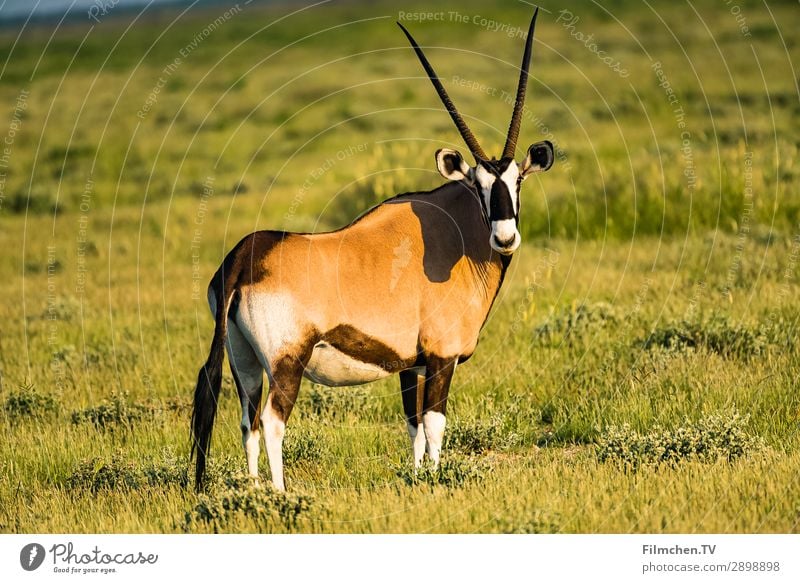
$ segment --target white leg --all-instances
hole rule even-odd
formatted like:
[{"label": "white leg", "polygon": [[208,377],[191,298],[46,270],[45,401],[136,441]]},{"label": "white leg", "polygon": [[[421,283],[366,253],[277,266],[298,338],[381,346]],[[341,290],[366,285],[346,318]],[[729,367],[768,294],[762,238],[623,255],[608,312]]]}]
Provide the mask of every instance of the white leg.
[{"label": "white leg", "polygon": [[407,427],[411,442],[415,469],[420,467],[426,448],[426,441],[424,428],[424,424],[420,423],[416,428],[409,422],[407,422]]},{"label": "white leg", "polygon": [[285,423],[274,410],[272,406],[272,395],[271,392],[268,396],[266,405],[261,416],[266,449],[273,482],[274,486],[281,491],[285,490],[283,475],[282,452],[282,443],[285,431]]},{"label": "white leg", "polygon": [[249,475],[254,478],[258,478],[258,461],[260,449],[260,432],[258,429],[243,433],[243,443],[246,454]]},{"label": "white leg", "polygon": [[250,419],[251,407],[255,416],[259,414],[258,407],[261,400],[263,377],[263,369],[254,351],[233,320],[228,320],[227,348],[231,369],[235,379],[242,409],[241,429],[242,433],[242,441],[246,457],[248,472],[251,477],[257,478],[260,441],[260,431],[252,428],[257,419]]},{"label": "white leg", "polygon": [[435,467],[438,467],[446,420],[445,416],[440,412],[430,411],[423,414],[423,421],[424,431],[427,442],[427,451]]}]

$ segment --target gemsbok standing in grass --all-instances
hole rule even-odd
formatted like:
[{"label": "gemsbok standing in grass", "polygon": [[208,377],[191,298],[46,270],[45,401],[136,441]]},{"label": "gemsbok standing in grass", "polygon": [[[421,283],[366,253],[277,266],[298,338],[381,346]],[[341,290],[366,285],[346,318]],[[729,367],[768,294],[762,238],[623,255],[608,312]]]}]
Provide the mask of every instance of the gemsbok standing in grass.
[{"label": "gemsbok standing in grass", "polygon": [[[196,486],[202,486],[221,384],[223,351],[225,345],[242,407],[241,433],[250,475],[257,476],[260,433],[264,438],[273,484],[284,490],[282,447],[285,428],[298,395],[302,377],[327,386],[358,385],[399,373],[402,399],[416,467],[426,453],[438,465],[445,427],[446,400],[456,366],[471,356],[512,257],[521,240],[518,228],[521,182],[533,173],[548,170],[554,161],[553,146],[548,140],[531,145],[521,165],[514,161],[524,103],[537,9],[530,23],[509,130],[501,159],[489,159],[456,109],[422,51],[406,29],[401,26],[476,162],[470,167],[459,152],[445,148],[436,152],[437,169],[449,182],[432,191],[402,194],[383,202],[342,230],[318,234],[260,231],[244,237],[226,257],[209,284],[208,299],[216,324],[208,358],[198,375],[192,417],[192,454],[196,454]],[[267,372],[269,390],[262,408],[263,371]]]}]

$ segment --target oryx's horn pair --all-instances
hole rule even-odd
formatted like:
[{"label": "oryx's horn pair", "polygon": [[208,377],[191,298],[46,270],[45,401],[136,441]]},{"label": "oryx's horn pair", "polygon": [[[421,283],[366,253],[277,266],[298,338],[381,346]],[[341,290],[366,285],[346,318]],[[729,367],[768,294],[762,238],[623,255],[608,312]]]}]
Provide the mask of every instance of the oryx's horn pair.
[{"label": "oryx's horn pair", "polygon": [[[406,28],[399,21],[398,24],[409,40],[439,96],[445,106],[476,161],[489,159],[457,110],[435,72],[417,43]],[[524,105],[534,30],[538,12],[538,6],[531,20],[522,61],[514,108],[503,152],[502,158],[514,158]]]}]

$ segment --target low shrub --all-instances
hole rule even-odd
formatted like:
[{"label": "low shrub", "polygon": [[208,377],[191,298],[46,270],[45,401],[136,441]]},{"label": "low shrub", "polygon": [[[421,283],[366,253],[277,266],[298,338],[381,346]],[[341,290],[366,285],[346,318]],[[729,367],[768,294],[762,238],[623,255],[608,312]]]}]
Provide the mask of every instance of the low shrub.
[{"label": "low shrub", "polygon": [[238,473],[225,479],[223,484],[206,494],[200,494],[196,505],[185,514],[183,528],[188,533],[200,528],[211,527],[214,532],[219,532],[242,518],[252,519],[258,528],[267,532],[286,530],[291,531],[296,530],[302,517],[315,507],[313,498],[305,494],[292,492],[280,492],[270,485],[263,482],[256,483],[253,479]]},{"label": "low shrub", "polygon": [[553,311],[545,322],[536,327],[533,332],[534,341],[544,345],[555,345],[565,342],[570,343],[583,338],[609,324],[617,323],[621,319],[616,308],[613,305],[603,302],[592,304],[573,304],[558,311]]},{"label": "low shrub", "polygon": [[187,467],[169,452],[162,463],[139,463],[122,457],[121,453],[116,453],[109,459],[95,457],[81,462],[64,483],[69,490],[85,490],[93,492],[104,490],[134,490],[146,487],[163,487],[171,485],[186,487],[189,482]]},{"label": "low shrub", "polygon": [[3,405],[3,409],[7,417],[13,420],[36,419],[42,419],[53,415],[57,410],[58,405],[56,399],[50,395],[37,391],[33,385],[23,385],[18,390],[10,392]]},{"label": "low shrub", "polygon": [[489,450],[500,450],[509,449],[517,445],[521,442],[520,436],[506,428],[501,417],[496,414],[487,418],[467,421],[456,417],[448,419],[447,428],[445,432],[443,448],[447,450],[456,450],[466,454],[479,454]]},{"label": "low shrub", "polygon": [[475,457],[457,456],[451,455],[444,456],[437,469],[427,459],[421,467],[416,469],[406,464],[399,466],[395,474],[409,486],[427,485],[431,487],[436,486],[443,486],[449,488],[460,488],[469,483],[483,481],[492,470],[491,466],[484,460]]},{"label": "low shrub", "polygon": [[648,433],[643,434],[636,431],[626,424],[619,427],[609,427],[599,435],[597,447],[597,456],[600,462],[618,462],[635,469],[642,465],[675,464],[685,460],[696,460],[704,462],[713,462],[721,459],[732,461],[763,448],[763,441],[757,436],[751,435],[747,429],[748,417],[734,413],[728,416],[711,415],[694,422],[687,421],[682,425],[668,430],[658,426]]},{"label": "low shrub", "polygon": [[284,464],[293,464],[299,461],[316,461],[322,458],[323,452],[323,441],[318,433],[314,430],[303,427],[294,427],[290,426],[286,433],[283,445],[283,456]]},{"label": "low shrub", "polygon": [[770,342],[768,333],[759,328],[749,328],[741,324],[733,324],[725,317],[714,317],[705,321],[683,322],[671,324],[654,330],[642,343],[645,349],[659,348],[674,351],[703,348],[727,358],[737,357],[746,359],[763,355],[766,351]]},{"label": "low shrub", "polygon": [[21,215],[26,214],[30,215],[51,214],[57,213],[62,209],[56,197],[57,189],[35,184],[28,189],[24,187],[10,194],[7,198],[4,205],[10,213]]},{"label": "low shrub", "polygon": [[179,414],[184,414],[191,413],[193,406],[191,398],[187,397],[172,397],[161,400],[159,404],[160,408],[166,411]]},{"label": "low shrub", "polygon": [[73,425],[90,424],[101,430],[112,430],[118,428],[130,429],[137,422],[154,418],[157,411],[154,406],[135,403],[130,403],[127,397],[127,393],[116,393],[109,399],[103,400],[99,405],[76,411],[72,413],[72,421]]}]

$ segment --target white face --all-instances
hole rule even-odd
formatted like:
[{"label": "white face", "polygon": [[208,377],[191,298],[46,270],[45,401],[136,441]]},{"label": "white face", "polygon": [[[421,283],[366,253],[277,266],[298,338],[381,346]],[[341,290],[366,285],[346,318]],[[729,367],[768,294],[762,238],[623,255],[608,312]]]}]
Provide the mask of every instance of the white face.
[{"label": "white face", "polygon": [[[510,256],[519,246],[522,240],[517,227],[519,212],[519,197],[520,173],[518,165],[514,161],[506,162],[501,161],[482,163],[475,168],[475,179],[481,194],[491,227],[490,246],[499,253]],[[484,166],[491,165],[490,169]]]}]

